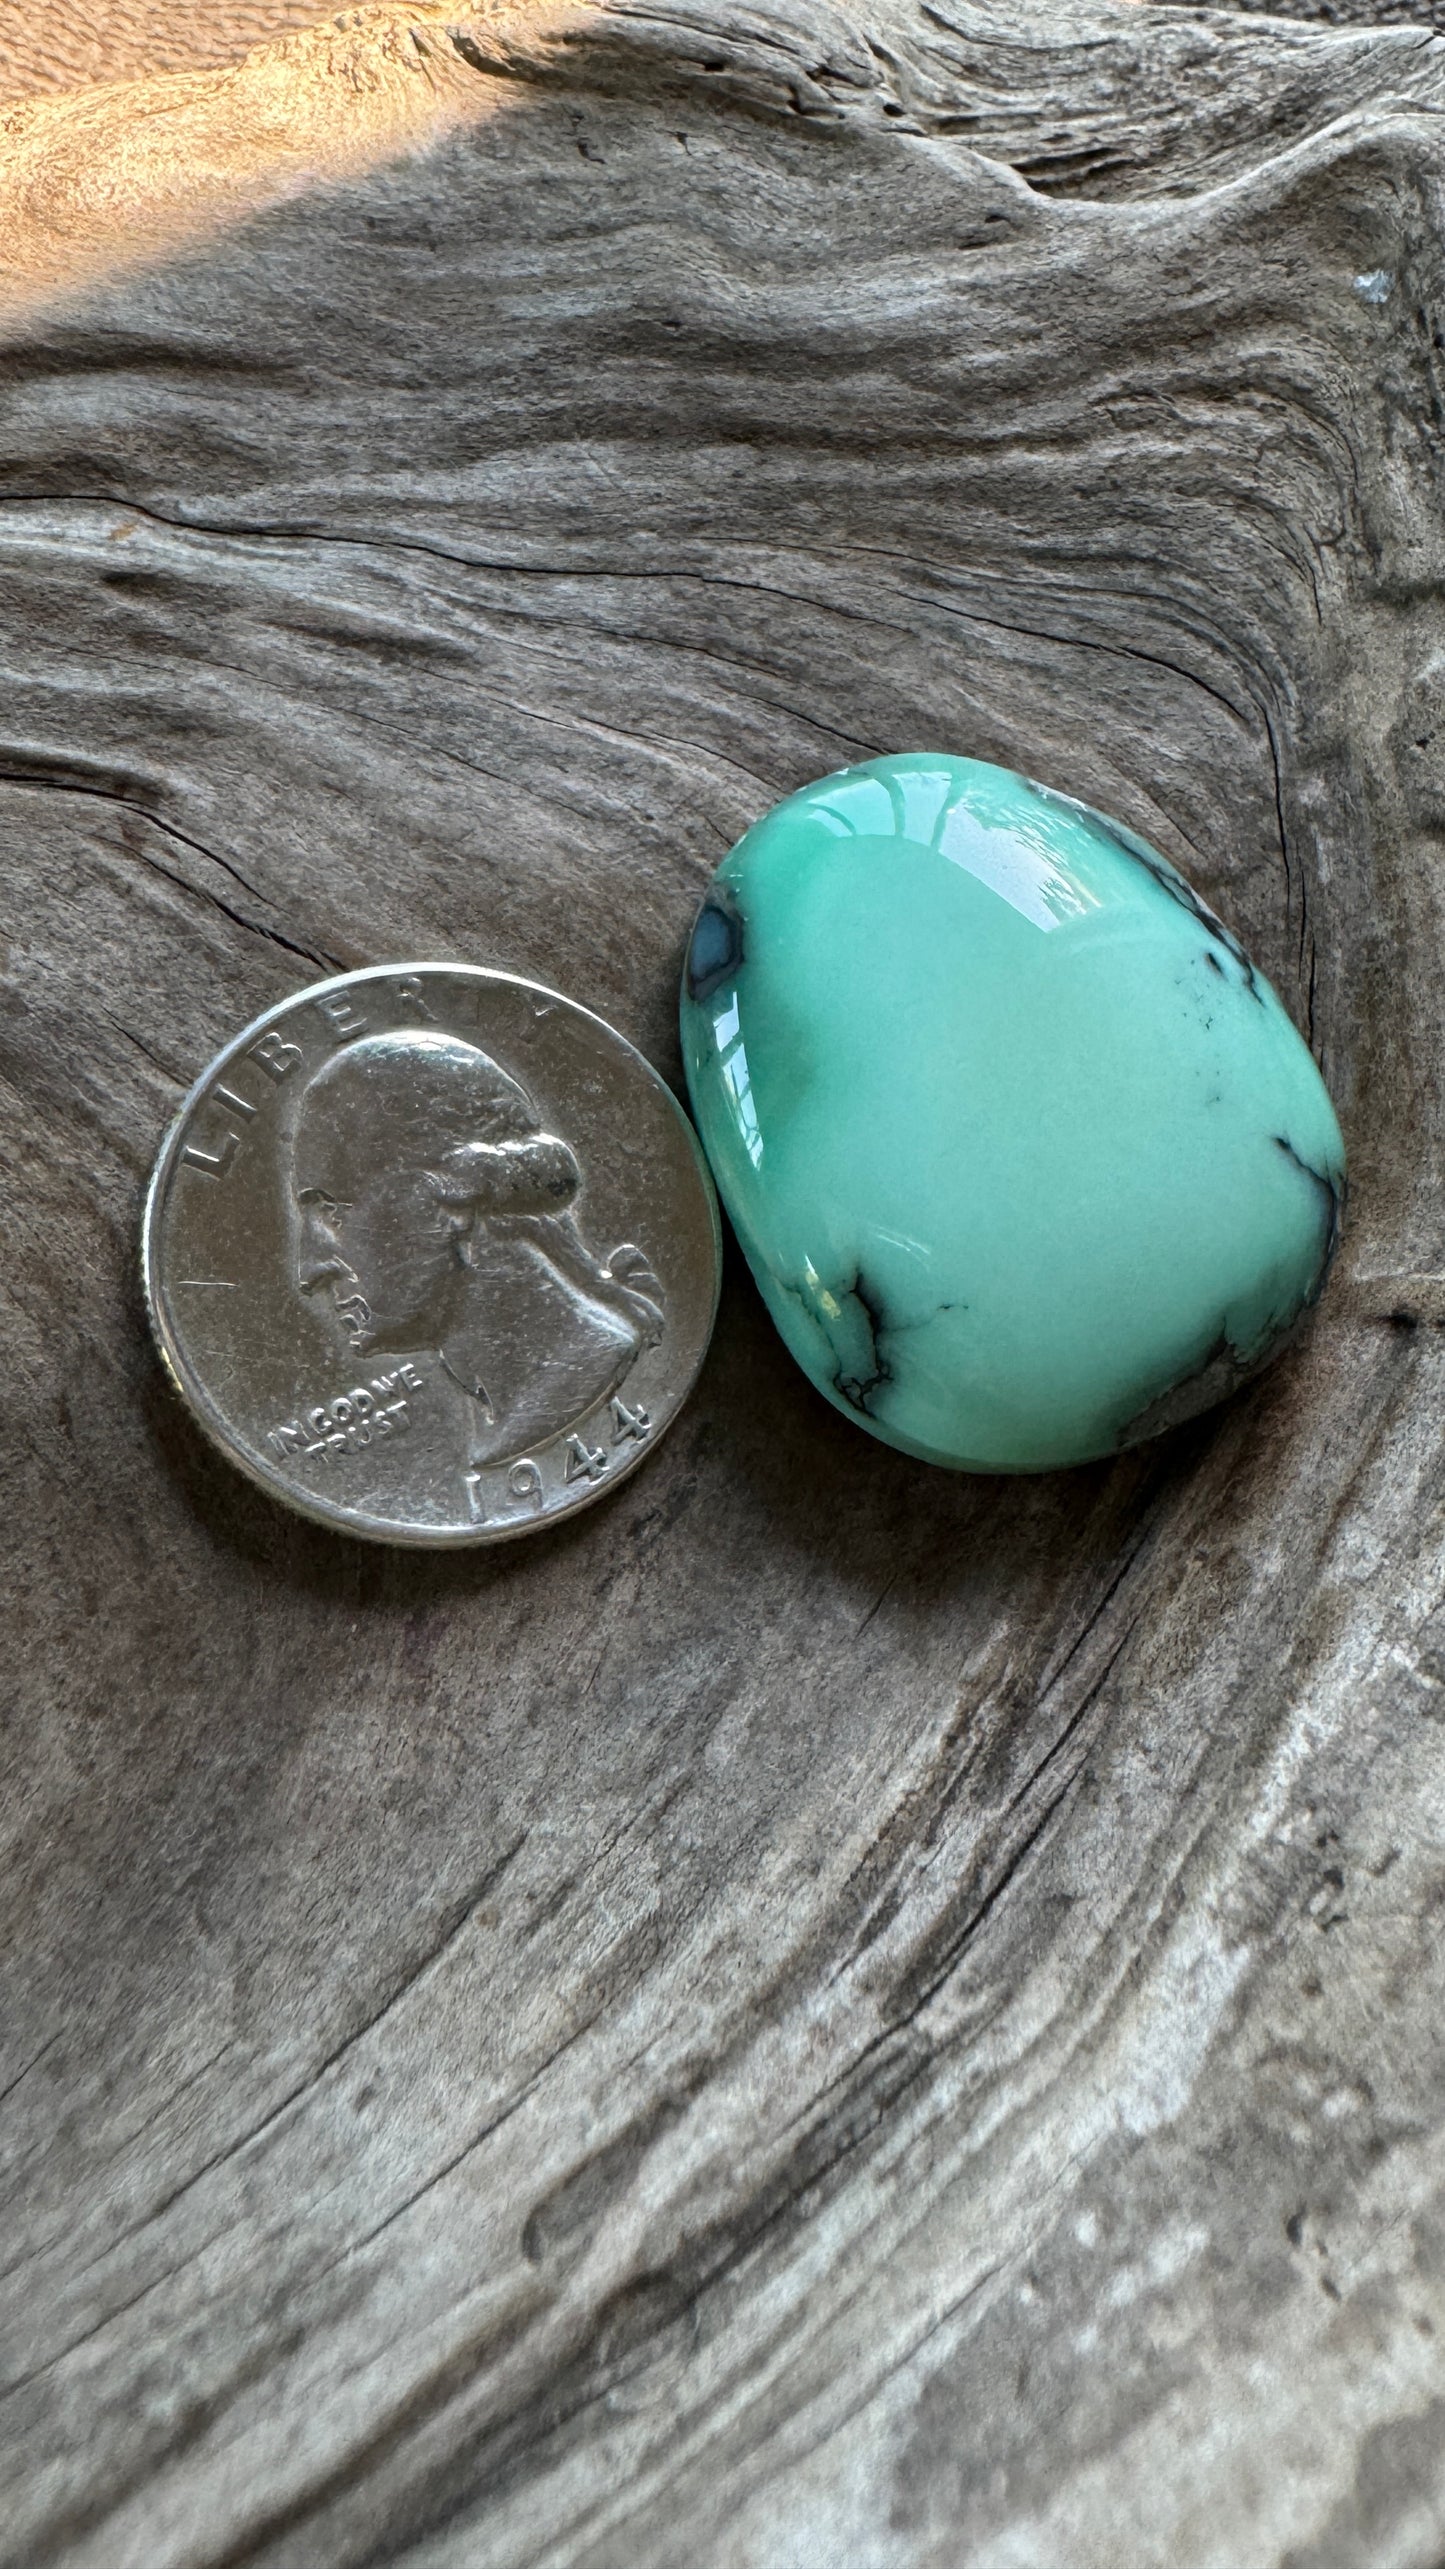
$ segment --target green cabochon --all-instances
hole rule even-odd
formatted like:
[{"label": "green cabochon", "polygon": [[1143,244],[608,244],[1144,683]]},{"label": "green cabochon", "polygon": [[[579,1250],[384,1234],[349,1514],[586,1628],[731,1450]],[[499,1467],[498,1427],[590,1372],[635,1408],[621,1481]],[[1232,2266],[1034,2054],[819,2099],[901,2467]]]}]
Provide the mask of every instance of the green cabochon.
[{"label": "green cabochon", "polygon": [[965,1470],[1038,1470],[1099,1457],[1209,1405],[1269,1356],[1320,1291],[1336,1241],[1345,1167],[1339,1125],[1313,1059],[1266,980],[1181,876],[1143,840],[1071,799],[979,761],[922,754],[884,758],[829,776],[774,807],[720,865],[689,944],[682,1005],[684,1054],[694,1111],[716,1181],[765,1300],[787,1344],[818,1388],[871,1432],[911,1454]]}]

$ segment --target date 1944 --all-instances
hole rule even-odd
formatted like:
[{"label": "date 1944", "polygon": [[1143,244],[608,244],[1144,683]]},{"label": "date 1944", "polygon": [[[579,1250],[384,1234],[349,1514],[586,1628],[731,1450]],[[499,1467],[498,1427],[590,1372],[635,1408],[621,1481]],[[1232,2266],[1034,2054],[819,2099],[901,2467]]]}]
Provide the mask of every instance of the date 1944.
[{"label": "date 1944", "polygon": [[[560,1454],[562,1483],[598,1483],[608,1474],[617,1451],[648,1440],[653,1426],[648,1411],[614,1396],[602,1421],[589,1421],[586,1433],[574,1432],[540,1460],[522,1456],[501,1473],[467,1472],[465,1481],[472,1518],[477,1524],[502,1522],[544,1507],[548,1493],[548,1465]],[[607,1435],[607,1445],[589,1443],[590,1435]]]}]

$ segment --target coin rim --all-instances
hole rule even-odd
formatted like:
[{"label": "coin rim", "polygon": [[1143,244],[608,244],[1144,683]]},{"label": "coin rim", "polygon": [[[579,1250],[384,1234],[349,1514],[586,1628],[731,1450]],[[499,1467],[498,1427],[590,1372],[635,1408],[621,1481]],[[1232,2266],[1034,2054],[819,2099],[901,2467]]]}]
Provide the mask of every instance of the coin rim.
[{"label": "coin rim", "polygon": [[[186,1092],[163,1135],[145,1193],[141,1221],[141,1280],[150,1331],[173,1389],[225,1459],[272,1500],[331,1530],[370,1542],[412,1549],[471,1549],[543,1533],[610,1495],[648,1459],[690,1399],[715,1329],[722,1282],[722,1230],[715,1186],[696,1129],[671,1087],[642,1052],[596,1011],[554,988],[500,968],[432,960],[371,965],[305,985],[252,1020],[211,1057]],[[707,1210],[713,1248],[711,1305],[699,1352],[670,1417],[602,1484],[592,1483],[542,1517],[455,1529],[416,1529],[368,1524],[340,1505],[322,1502],[284,1482],[241,1448],[183,1350],[165,1311],[158,1242],[160,1215],[188,1118],[224,1066],[272,1025],[314,999],[373,980],[392,980],[410,974],[442,974],[519,989],[588,1019],[637,1064],[663,1096],[687,1139]]]}]

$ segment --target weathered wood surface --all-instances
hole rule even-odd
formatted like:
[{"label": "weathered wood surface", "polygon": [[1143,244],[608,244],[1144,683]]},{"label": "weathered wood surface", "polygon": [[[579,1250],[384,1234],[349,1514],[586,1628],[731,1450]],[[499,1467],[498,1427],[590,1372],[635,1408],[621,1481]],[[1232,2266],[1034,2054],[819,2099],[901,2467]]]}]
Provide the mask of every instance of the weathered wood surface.
[{"label": "weathered wood surface", "polygon": [[[6,1560],[0,2553],[29,2569],[556,2569],[1435,2569],[1445,2553],[1445,1386],[1441,1091],[1443,50],[1429,37],[1178,10],[618,6],[555,42],[456,18],[475,119],[444,141],[13,326],[5,354],[1,536]],[[141,1183],[177,1092],[233,1027],[325,965],[455,954],[561,981],[671,1066],[674,967],[707,867],[770,798],[851,756],[926,742],[1011,761],[1116,811],[1176,855],[1244,933],[1318,1047],[1346,1118],[1356,1185],[1344,1263],[1306,1344],[1233,1407],[1111,1467],[1021,1483],[948,1478],[865,1441],[807,1389],[736,1271],[698,1398],[646,1475],[567,1531],[497,1558],[390,1557],[288,1520],[208,1453],[157,1378],[133,1274]]]},{"label": "weathered wood surface", "polygon": [[319,13],[309,0],[187,0],[184,8],[165,0],[65,0],[0,0],[0,98],[18,97],[90,84],[227,64],[288,28],[313,24]]}]

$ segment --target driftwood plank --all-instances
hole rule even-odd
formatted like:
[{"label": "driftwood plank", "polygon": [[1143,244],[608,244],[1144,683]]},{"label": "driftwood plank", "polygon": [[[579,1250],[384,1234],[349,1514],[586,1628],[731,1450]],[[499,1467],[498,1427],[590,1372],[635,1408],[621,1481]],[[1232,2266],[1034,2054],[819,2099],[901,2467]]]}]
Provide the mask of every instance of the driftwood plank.
[{"label": "driftwood plank", "polygon": [[[1435,2569],[1445,2551],[1445,1569],[1441,957],[1443,49],[1419,28],[1335,29],[1174,9],[683,4],[558,21],[424,19],[453,103],[434,142],[15,320],[5,347],[0,545],[6,1570],[0,2552],[29,2569],[523,2569]],[[560,981],[675,1071],[672,982],[706,870],[773,796],[853,756],[933,742],[1010,762],[1113,810],[1176,856],[1243,933],[1318,1048],[1348,1124],[1356,1191],[1343,1267],[1304,1346],[1229,1409],[1113,1465],[1031,1483],[949,1478],[866,1442],[808,1391],[735,1270],[702,1389],[669,1444],[616,1504],[505,1558],[392,1558],[288,1520],[208,1454],[157,1379],[133,1277],[139,1189],[178,1090],[234,1027],[324,966],[452,954]]]}]

